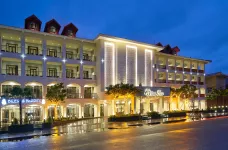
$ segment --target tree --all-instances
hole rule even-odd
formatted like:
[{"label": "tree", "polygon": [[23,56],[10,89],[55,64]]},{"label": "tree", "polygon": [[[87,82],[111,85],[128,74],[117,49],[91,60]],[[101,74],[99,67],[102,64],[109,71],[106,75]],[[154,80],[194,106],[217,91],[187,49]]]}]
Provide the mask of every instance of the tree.
[{"label": "tree", "polygon": [[177,107],[179,110],[180,105],[179,107],[180,99],[180,97],[182,93],[182,88],[171,88],[171,94],[170,92],[171,102],[173,98],[173,97],[177,97]]},{"label": "tree", "polygon": [[217,89],[213,88],[211,91],[211,92],[208,93],[206,97],[206,100],[215,100],[219,97],[221,97],[224,105],[224,97],[227,96],[228,96],[228,89]]},{"label": "tree", "polygon": [[9,90],[8,98],[12,98],[19,99],[20,116],[20,125],[22,125],[22,100],[26,98],[32,98],[33,96],[33,91],[31,87],[27,86],[24,88],[19,87],[21,86],[14,86],[10,92]]},{"label": "tree", "polygon": [[136,88],[133,84],[129,84],[119,83],[121,84],[111,85],[110,86],[105,89],[107,89],[106,94],[109,95],[113,96],[114,98],[114,100],[122,96],[122,97],[126,98],[125,99],[135,95],[141,92],[142,91],[138,88]]},{"label": "tree", "polygon": [[[46,98],[47,100],[56,104],[55,106],[57,106],[60,104],[58,103],[64,102],[65,98],[66,98],[67,92],[63,84],[64,83],[58,83],[54,85],[49,88],[47,94],[46,93]],[[57,110],[55,107],[55,111]],[[57,114],[56,111],[55,114]]]},{"label": "tree", "polygon": [[182,98],[191,100],[192,106],[193,111],[195,109],[194,102],[195,104],[195,100],[198,95],[195,93],[197,89],[196,86],[195,86],[191,84],[185,84],[187,85],[183,85],[181,88],[181,96]]}]

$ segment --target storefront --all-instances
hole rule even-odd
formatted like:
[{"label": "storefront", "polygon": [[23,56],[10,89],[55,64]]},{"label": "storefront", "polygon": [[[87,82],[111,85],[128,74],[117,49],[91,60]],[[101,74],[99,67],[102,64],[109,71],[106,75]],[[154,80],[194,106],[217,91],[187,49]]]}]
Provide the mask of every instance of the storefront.
[{"label": "storefront", "polygon": [[[25,117],[27,117],[29,121],[33,122],[42,121],[43,119],[44,109],[43,105],[45,104],[45,100],[43,99],[23,99],[22,102],[22,118],[24,121]],[[1,113],[0,118],[3,123],[11,123],[14,118],[18,119],[19,121],[20,115],[19,104],[19,100],[17,99],[8,99],[2,98],[1,101]]]}]

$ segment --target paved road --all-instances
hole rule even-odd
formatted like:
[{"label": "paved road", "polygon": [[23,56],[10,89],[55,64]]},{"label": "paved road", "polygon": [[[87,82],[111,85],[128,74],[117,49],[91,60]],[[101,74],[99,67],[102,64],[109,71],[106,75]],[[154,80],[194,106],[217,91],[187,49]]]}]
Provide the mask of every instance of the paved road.
[{"label": "paved road", "polygon": [[138,127],[134,128],[113,130],[109,130],[107,131],[76,134],[76,133],[64,135],[58,136],[60,135],[41,137],[36,139],[32,139],[16,142],[10,142],[0,143],[0,150],[13,149],[21,150],[30,149],[34,150],[55,149],[72,149],[95,150],[144,150],[188,150],[228,150],[228,144],[227,140],[228,134],[228,118],[220,118],[218,119],[212,119],[204,121],[192,122],[186,122],[180,123],[159,125]]}]

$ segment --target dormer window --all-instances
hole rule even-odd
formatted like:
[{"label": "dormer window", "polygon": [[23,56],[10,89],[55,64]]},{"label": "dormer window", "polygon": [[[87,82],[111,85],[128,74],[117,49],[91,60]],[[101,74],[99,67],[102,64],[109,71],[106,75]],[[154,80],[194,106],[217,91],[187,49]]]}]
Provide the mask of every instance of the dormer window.
[{"label": "dormer window", "polygon": [[30,29],[34,29],[35,31],[36,27],[36,23],[32,22],[30,24]]},{"label": "dormer window", "polygon": [[67,33],[68,36],[73,36],[73,34],[72,30],[68,30]]},{"label": "dormer window", "polygon": [[53,26],[50,27],[50,32],[52,33],[56,33],[56,28]]}]

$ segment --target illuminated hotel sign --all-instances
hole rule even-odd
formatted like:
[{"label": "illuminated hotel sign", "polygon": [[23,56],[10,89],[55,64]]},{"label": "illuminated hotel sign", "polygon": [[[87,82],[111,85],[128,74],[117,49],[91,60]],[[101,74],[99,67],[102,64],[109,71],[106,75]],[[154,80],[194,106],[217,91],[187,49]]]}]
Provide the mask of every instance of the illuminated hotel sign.
[{"label": "illuminated hotel sign", "polygon": [[148,97],[153,96],[157,97],[158,96],[170,96],[170,88],[168,87],[136,87],[138,88],[142,91],[141,92],[140,96],[146,96]]},{"label": "illuminated hotel sign", "polygon": [[144,95],[147,96],[164,96],[164,92],[160,90],[154,91],[150,90],[152,89],[146,88],[144,91]]},{"label": "illuminated hotel sign", "polygon": [[[45,100],[44,99],[40,100],[42,99],[22,99],[22,104],[25,103],[23,104],[32,103],[39,103],[42,102],[40,103],[45,104]],[[12,104],[19,104],[19,99],[4,99],[4,97],[1,101],[2,106],[3,105]]]}]

